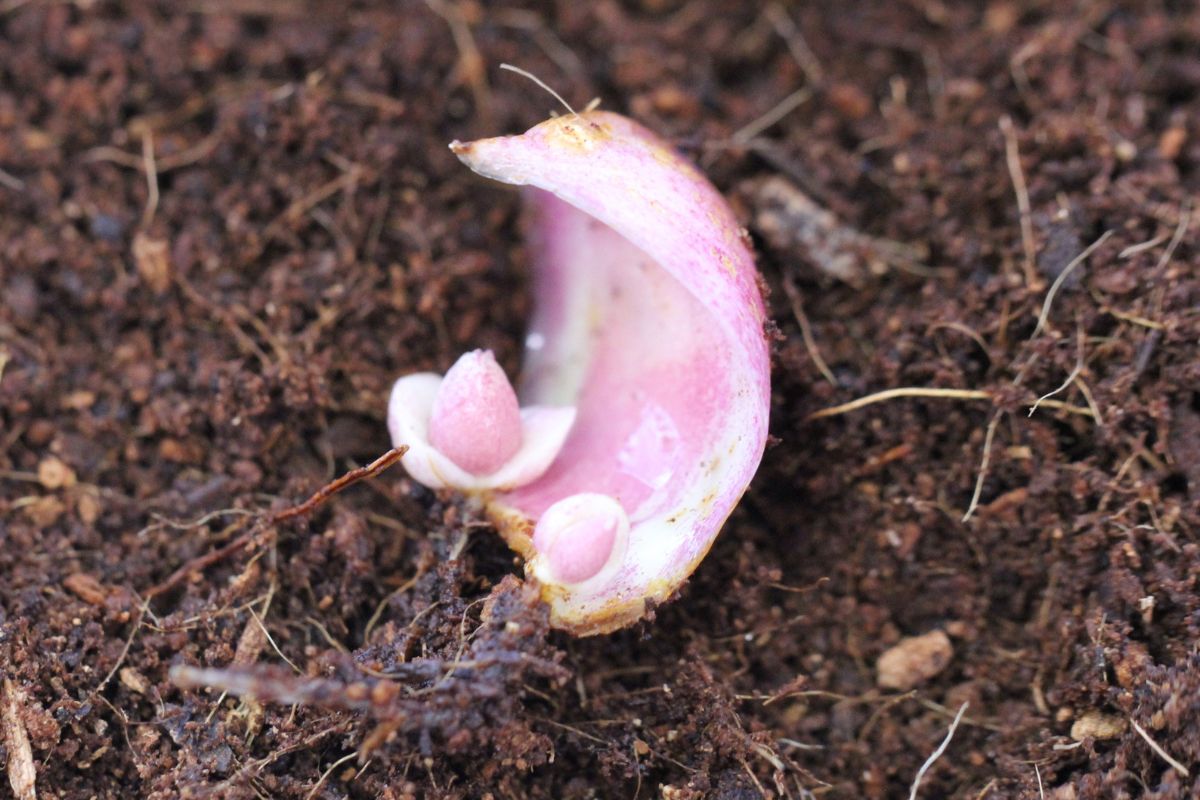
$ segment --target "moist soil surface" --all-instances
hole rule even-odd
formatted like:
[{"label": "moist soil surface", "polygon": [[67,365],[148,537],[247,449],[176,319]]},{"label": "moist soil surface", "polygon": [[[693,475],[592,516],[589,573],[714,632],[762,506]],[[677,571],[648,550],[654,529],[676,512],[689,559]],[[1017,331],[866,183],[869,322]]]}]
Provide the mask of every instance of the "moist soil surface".
[{"label": "moist soil surface", "polygon": [[[922,774],[918,797],[1183,798],[1200,796],[1200,291],[1193,205],[1200,188],[1200,13],[1192,2],[832,2],[796,7],[710,0],[568,3],[63,2],[20,0],[0,4],[0,756],[15,797],[478,798],[902,798],[962,712],[941,757]],[[707,558],[678,596],[629,630],[584,640],[555,631],[499,536],[458,498],[416,486],[397,465],[297,514],[280,515],[334,479],[386,453],[385,396],[398,375],[446,368],[467,348],[489,347],[515,376],[529,303],[519,194],[471,175],[445,147],[450,140],[519,132],[544,119],[558,103],[500,62],[534,71],[579,108],[594,97],[669,137],[728,197],[754,243],[773,322],[773,438],[754,482]],[[889,389],[952,390],[950,396],[900,396],[815,418],[811,415]]]}]

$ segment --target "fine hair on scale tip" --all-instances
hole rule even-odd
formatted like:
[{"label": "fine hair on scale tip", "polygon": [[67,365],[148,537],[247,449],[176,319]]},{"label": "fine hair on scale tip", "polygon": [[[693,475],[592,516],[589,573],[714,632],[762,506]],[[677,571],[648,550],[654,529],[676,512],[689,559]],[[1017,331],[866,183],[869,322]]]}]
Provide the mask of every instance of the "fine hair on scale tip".
[{"label": "fine hair on scale tip", "polygon": [[[536,75],[519,67],[506,63],[501,63],[498,67],[502,70],[513,72],[526,78],[536,84],[552,96],[573,116],[578,119],[580,115],[561,95]],[[595,97],[584,108],[584,114],[598,107],[601,101],[599,97]]]}]

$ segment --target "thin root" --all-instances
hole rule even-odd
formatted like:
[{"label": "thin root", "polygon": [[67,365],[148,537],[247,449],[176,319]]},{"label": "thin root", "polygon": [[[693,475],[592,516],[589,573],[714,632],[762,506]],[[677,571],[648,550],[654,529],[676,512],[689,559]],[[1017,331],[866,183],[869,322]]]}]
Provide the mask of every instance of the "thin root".
[{"label": "thin root", "polygon": [[554,97],[558,102],[564,106],[569,113],[578,118],[579,114],[575,110],[562,96],[542,80],[532,73],[516,66],[505,63],[501,63],[499,68],[502,70],[513,72],[530,80]]},{"label": "thin root", "polygon": [[311,800],[316,797],[321,788],[330,775],[341,765],[357,757],[358,752],[351,752],[334,762],[320,777],[312,789],[306,796],[306,800]]},{"label": "thin root", "polygon": [[1189,778],[1189,772],[1186,767],[1170,755],[1131,717],[1130,721],[1135,731],[1142,737],[1155,753],[1165,761],[1181,776],[1185,778]]},{"label": "thin root", "polygon": [[1036,338],[1043,328],[1047,320],[1052,302],[1065,280],[1078,265],[1082,263],[1113,234],[1113,230],[1109,229],[1070,262],[1063,269],[1050,287],[1045,299],[1034,331],[1030,338],[1031,341]]},{"label": "thin root", "polygon": [[966,523],[977,509],[983,488],[990,462],[992,446],[996,429],[1003,414],[1002,410],[995,414],[987,426],[980,467],[971,501],[961,521]]},{"label": "thin root", "polygon": [[[840,415],[891,399],[913,397],[970,400],[993,400],[993,394],[985,390],[969,390],[916,387],[901,387],[867,395],[846,403],[819,410],[810,414],[804,418],[804,422]],[[1042,399],[1040,405],[1044,407],[1057,409],[1070,414],[1095,418],[1097,413],[1091,408],[1083,407],[1051,399]]]},{"label": "thin root", "polygon": [[[1077,380],[1085,367],[1084,348],[1085,340],[1083,326],[1078,329],[1078,346],[1076,363],[1074,367],[1060,386],[1048,393],[1039,397],[1029,409],[1028,416],[1032,417],[1036,410],[1043,402],[1067,389],[1071,384]],[[1080,386],[1098,423],[1102,424],[1098,410],[1092,398],[1089,390],[1085,390],[1083,382],[1079,381]]]},{"label": "thin root", "polygon": [[916,800],[921,781],[929,769],[944,752],[951,741],[964,714],[970,703],[964,702],[958,711],[945,737],[937,749],[931,754],[918,771],[910,790],[909,800]]},{"label": "thin root", "polygon": [[901,387],[874,393],[843,404],[819,410],[807,416],[804,421],[809,421],[844,414],[877,403],[897,398],[911,397],[932,398],[942,398],[966,400],[992,400],[992,393],[982,390],[969,390],[914,387]]},{"label": "thin root", "polygon": [[128,655],[134,640],[148,612],[148,605],[149,597],[141,605],[139,614],[129,635],[125,642],[119,655],[113,666],[104,678],[88,696],[93,697],[101,691],[116,674]]},{"label": "thin root", "polygon": [[835,387],[838,385],[836,378],[818,350],[812,333],[810,324],[804,309],[802,299],[796,286],[789,276],[784,278],[783,286],[789,300],[794,315],[799,325],[803,341],[811,359],[816,367],[830,384]]},{"label": "thin root", "polygon": [[1024,255],[1024,266],[1026,285],[1031,290],[1037,287],[1039,283],[1036,273],[1036,246],[1033,232],[1031,210],[1027,186],[1020,160],[1019,146],[1011,118],[1005,114],[998,123],[1005,143],[1006,162],[1017,202]]}]

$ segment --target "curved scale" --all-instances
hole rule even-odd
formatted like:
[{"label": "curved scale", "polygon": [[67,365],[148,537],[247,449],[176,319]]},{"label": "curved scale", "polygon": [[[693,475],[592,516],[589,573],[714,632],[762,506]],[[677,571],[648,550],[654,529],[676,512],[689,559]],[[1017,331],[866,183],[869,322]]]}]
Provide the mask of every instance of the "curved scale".
[{"label": "curved scale", "polygon": [[[769,404],[769,353],[763,330],[765,315],[752,258],[729,206],[705,178],[662,140],[631,120],[603,111],[550,119],[521,135],[450,146],[476,173],[526,187],[532,211],[535,310],[528,335],[521,403],[576,407],[575,423],[556,459],[538,480],[488,497],[489,511],[510,544],[527,558],[527,573],[538,577],[555,625],[582,635],[609,631],[640,619],[648,605],[668,599],[699,564],[756,470],[765,445]],[[531,535],[540,517],[555,504],[578,494],[611,497],[625,513],[629,527],[620,557],[591,578],[573,583],[558,579],[547,563],[600,563],[539,550]],[[570,535],[548,536],[539,530],[538,541],[554,541],[554,548],[571,546]]]}]

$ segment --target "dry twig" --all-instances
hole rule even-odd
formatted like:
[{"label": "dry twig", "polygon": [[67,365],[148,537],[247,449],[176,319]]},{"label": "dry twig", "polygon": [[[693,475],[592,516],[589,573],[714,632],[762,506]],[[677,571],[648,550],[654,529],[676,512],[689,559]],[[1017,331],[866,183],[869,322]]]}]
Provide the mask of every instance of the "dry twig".
[{"label": "dry twig", "polygon": [[1161,273],[1169,263],[1175,251],[1190,225],[1192,209],[1190,201],[1184,201],[1178,224],[1167,247],[1157,263],[1152,274],[1156,279]]},{"label": "dry twig", "polygon": [[141,219],[141,226],[143,230],[147,229],[152,222],[156,212],[160,198],[157,168],[155,158],[154,146],[152,133],[148,130],[143,134],[142,145],[142,157],[147,185],[147,199]]},{"label": "dry twig", "polygon": [[784,98],[763,114],[733,133],[730,139],[734,144],[744,145],[781,120],[805,103],[813,96],[813,91],[810,86],[805,86]]},{"label": "dry twig", "polygon": [[824,83],[824,71],[818,59],[795,22],[781,3],[772,3],[765,9],[765,14],[775,31],[783,40],[793,58],[805,73],[810,85],[819,86]]},{"label": "dry twig", "polygon": [[293,202],[264,229],[263,240],[268,241],[279,235],[287,225],[298,220],[323,201],[342,191],[353,189],[366,174],[366,170],[359,165],[351,165],[349,169],[341,175],[326,182],[316,189]]},{"label": "dry twig", "polygon": [[193,559],[179,568],[163,582],[150,589],[146,594],[148,600],[182,583],[189,575],[202,570],[249,545],[260,532],[280,522],[310,513],[334,495],[353,484],[363,480],[373,478],[398,462],[407,451],[407,446],[402,445],[388,451],[370,464],[350,471],[320,489],[304,502],[267,516],[245,533],[221,548]]},{"label": "dry twig", "polygon": [[490,19],[495,24],[523,31],[531,35],[534,41],[557,66],[577,83],[582,83],[586,78],[587,71],[582,61],[558,36],[547,22],[538,12],[520,9],[497,9]]},{"label": "dry twig", "polygon": [[23,191],[25,187],[24,181],[4,170],[0,168],[0,184],[15,191]]},{"label": "dry twig", "polygon": [[490,120],[492,106],[490,89],[487,80],[483,57],[476,44],[468,22],[459,4],[451,3],[446,0],[425,0],[427,6],[447,23],[459,55],[458,71],[471,90],[477,110],[485,123]]}]

